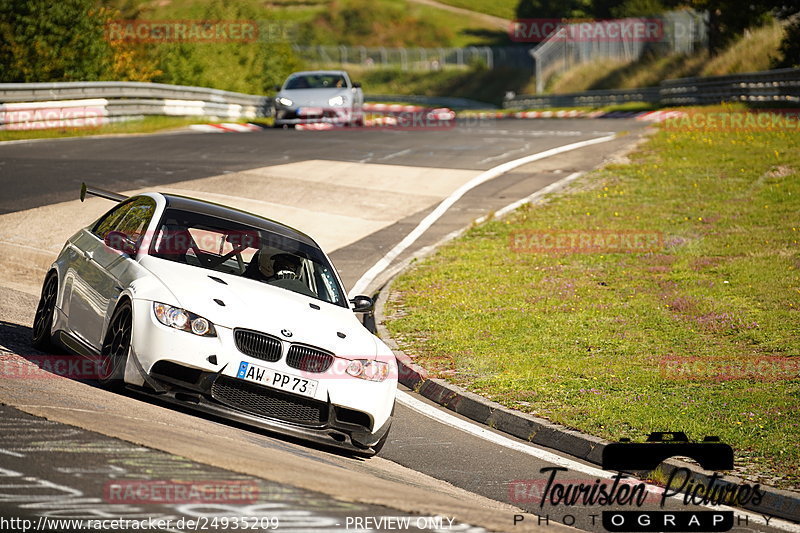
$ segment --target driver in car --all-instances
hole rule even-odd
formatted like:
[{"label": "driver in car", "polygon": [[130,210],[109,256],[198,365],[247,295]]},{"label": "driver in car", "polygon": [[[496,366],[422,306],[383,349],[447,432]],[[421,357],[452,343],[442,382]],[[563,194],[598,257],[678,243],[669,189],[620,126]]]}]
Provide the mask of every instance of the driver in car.
[{"label": "driver in car", "polygon": [[301,263],[301,259],[293,254],[283,253],[276,254],[270,257],[268,254],[261,253],[259,259],[259,269],[261,273],[266,279],[267,282],[278,280],[296,280],[300,278]]}]

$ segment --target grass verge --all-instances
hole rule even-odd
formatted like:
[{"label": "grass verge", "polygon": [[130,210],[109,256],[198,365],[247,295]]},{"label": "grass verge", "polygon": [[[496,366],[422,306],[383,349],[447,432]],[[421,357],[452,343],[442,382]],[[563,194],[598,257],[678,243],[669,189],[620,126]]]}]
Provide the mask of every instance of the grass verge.
[{"label": "grass verge", "polygon": [[40,139],[70,137],[116,134],[126,134],[149,133],[185,127],[192,124],[205,124],[212,120],[207,117],[176,117],[155,116],[137,120],[114,123],[98,127],[70,128],[57,128],[37,130],[10,130],[0,131],[0,142],[5,141],[32,139]]},{"label": "grass verge", "polygon": [[[387,308],[387,328],[403,349],[434,374],[503,404],[601,437],[641,439],[651,431],[685,431],[692,439],[716,434],[735,448],[738,474],[784,488],[797,488],[800,481],[800,420],[800,383],[797,372],[800,353],[798,247],[800,239],[800,138],[796,130],[708,131],[662,128],[624,164],[615,164],[588,175],[576,186],[542,206],[522,208],[504,220],[493,220],[474,228],[397,278]],[[511,248],[518,231],[563,231],[605,235],[610,231],[660,232],[664,238],[657,250],[646,253],[519,253]],[[779,372],[787,360],[794,364],[788,375]],[[759,364],[780,357],[780,367]],[[702,111],[737,111],[726,107]],[[684,361],[676,373],[673,361]]]}]

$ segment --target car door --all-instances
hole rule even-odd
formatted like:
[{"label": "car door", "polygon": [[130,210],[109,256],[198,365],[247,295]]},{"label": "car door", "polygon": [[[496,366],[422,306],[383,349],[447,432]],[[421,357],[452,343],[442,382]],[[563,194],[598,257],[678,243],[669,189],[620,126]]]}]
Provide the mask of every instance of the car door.
[{"label": "car door", "polygon": [[95,350],[99,351],[102,345],[102,336],[111,313],[122,290],[136,277],[137,265],[134,257],[106,246],[104,239],[112,231],[123,233],[134,246],[138,245],[155,211],[156,203],[151,197],[134,197],[107,214],[93,227],[82,232],[76,243],[83,254],[76,263],[70,305],[69,326],[72,333]]}]

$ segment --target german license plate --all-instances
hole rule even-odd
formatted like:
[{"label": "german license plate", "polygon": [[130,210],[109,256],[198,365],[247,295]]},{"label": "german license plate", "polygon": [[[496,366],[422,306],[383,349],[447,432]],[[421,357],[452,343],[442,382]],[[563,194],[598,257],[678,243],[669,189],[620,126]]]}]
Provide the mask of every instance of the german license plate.
[{"label": "german license plate", "polygon": [[324,110],[320,107],[306,107],[304,108],[298,108],[297,113],[300,116],[307,117],[318,116],[322,116]]},{"label": "german license plate", "polygon": [[242,361],[237,372],[237,378],[300,395],[310,397],[314,396],[318,383],[316,380],[312,380],[282,372],[278,372],[268,368]]}]

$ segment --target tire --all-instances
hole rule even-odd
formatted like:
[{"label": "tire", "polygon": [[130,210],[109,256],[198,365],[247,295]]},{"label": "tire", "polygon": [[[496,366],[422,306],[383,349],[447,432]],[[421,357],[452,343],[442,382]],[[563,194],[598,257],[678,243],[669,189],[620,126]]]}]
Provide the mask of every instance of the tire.
[{"label": "tire", "polygon": [[55,313],[55,307],[58,291],[58,276],[52,271],[46,278],[42,288],[41,296],[38,304],[33,324],[32,344],[36,348],[46,352],[54,348],[51,336],[52,329]]},{"label": "tire", "polygon": [[115,309],[106,334],[101,351],[101,356],[103,363],[99,378],[100,383],[106,387],[117,388],[123,385],[124,372],[130,350],[132,327],[132,307],[129,301],[124,301]]}]

